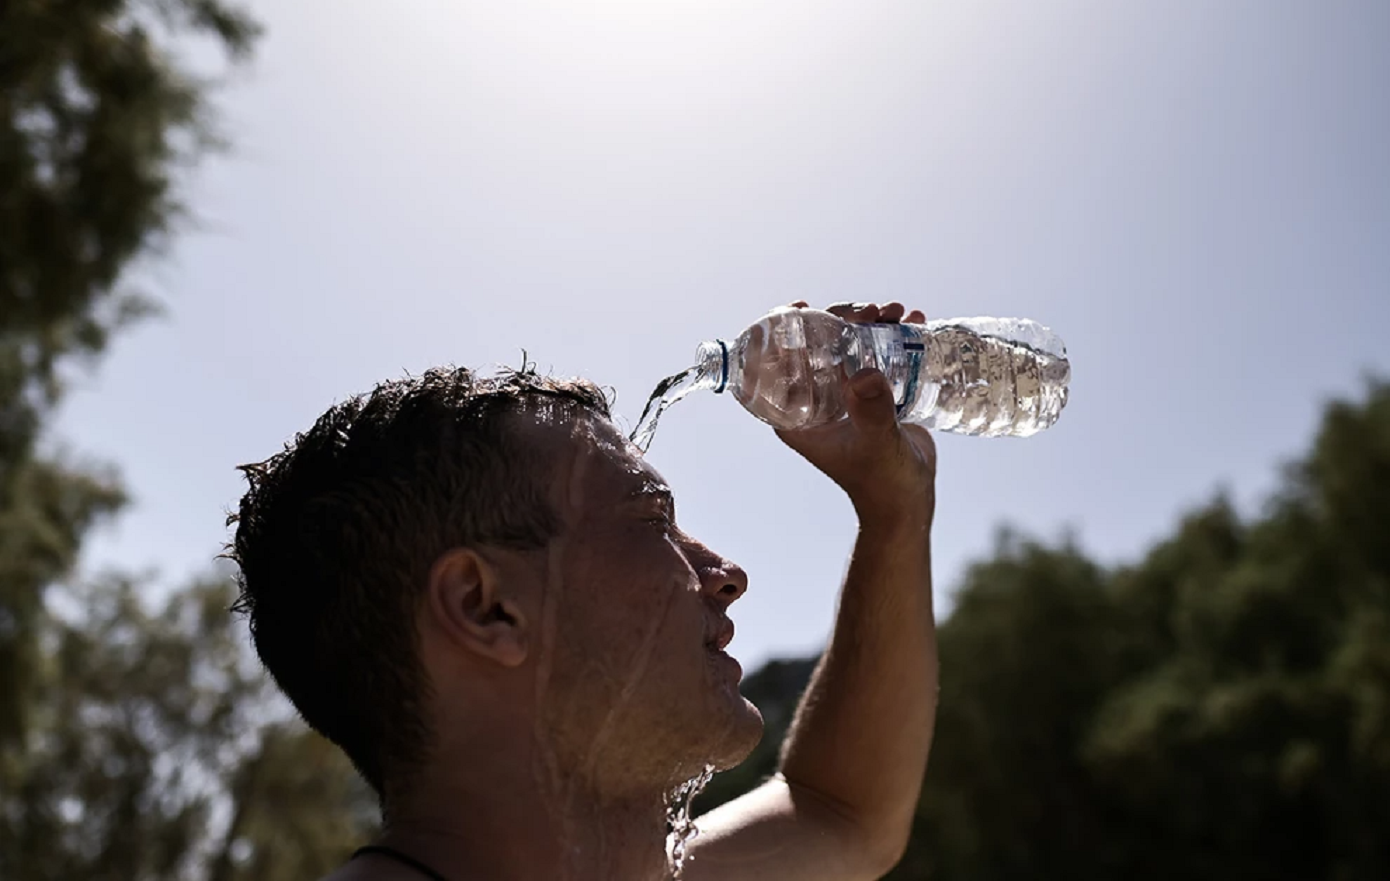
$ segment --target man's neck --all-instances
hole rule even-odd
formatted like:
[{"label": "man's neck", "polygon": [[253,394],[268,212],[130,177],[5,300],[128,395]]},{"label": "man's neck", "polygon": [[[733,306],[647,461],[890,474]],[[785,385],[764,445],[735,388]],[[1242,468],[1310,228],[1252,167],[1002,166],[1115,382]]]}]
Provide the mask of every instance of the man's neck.
[{"label": "man's neck", "polygon": [[664,795],[658,791],[619,799],[597,795],[592,787],[569,784],[557,791],[532,779],[516,779],[501,762],[452,780],[439,773],[422,774],[408,801],[392,809],[386,830],[378,841],[418,859],[453,881],[530,881],[539,877],[559,881],[663,881],[671,876],[666,848],[666,813]]}]

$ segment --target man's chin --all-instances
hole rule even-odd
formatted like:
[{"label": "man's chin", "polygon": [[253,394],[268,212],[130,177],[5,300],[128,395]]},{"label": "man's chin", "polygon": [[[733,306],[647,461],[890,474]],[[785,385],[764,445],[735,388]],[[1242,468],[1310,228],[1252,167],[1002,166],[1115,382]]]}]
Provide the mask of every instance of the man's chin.
[{"label": "man's chin", "polygon": [[719,771],[729,770],[743,762],[757,746],[761,740],[764,728],[764,722],[760,712],[750,701],[738,694],[738,701],[741,706],[731,708],[732,715],[716,754],[709,762]]}]

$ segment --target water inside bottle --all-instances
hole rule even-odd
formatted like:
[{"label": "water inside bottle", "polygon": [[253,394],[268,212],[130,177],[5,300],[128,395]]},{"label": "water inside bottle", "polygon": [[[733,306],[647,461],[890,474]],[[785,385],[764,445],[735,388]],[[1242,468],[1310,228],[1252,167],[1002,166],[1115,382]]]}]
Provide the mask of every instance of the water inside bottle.
[{"label": "water inside bottle", "polygon": [[647,452],[653,439],[661,416],[670,407],[698,388],[697,382],[701,366],[697,364],[660,381],[647,401],[639,419],[629,438],[643,453]]},{"label": "water inside bottle", "polygon": [[668,856],[672,870],[672,881],[681,881],[688,846],[699,833],[690,815],[693,800],[704,788],[713,777],[716,768],[708,764],[700,774],[676,788],[668,799],[668,822],[671,828],[668,838]]},{"label": "water inside bottle", "polygon": [[931,335],[920,370],[919,392],[900,418],[921,424],[932,430],[986,437],[1028,437],[1055,424],[1067,402],[1070,367],[1063,341],[1046,328],[1024,319],[956,319],[928,325]]}]

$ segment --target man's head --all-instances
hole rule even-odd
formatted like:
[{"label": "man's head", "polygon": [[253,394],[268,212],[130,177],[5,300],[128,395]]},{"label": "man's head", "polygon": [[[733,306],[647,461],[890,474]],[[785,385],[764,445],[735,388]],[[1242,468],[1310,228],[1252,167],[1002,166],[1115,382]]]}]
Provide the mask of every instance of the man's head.
[{"label": "man's head", "polygon": [[231,554],[241,567],[242,600],[261,659],[309,724],[340,745],[384,799],[458,736],[457,728],[526,716],[562,771],[610,779],[620,771],[613,756],[625,755],[624,773],[651,777],[663,761],[669,773],[706,760],[728,765],[753,746],[760,728],[755,710],[737,695],[735,671],[705,643],[722,635],[724,608],[745,589],[744,574],[674,528],[668,491],[611,424],[604,396],[588,382],[550,380],[525,370],[482,379],[465,370],[441,370],[385,385],[334,407],[281,454],[245,470],[251,485],[240,506]]}]

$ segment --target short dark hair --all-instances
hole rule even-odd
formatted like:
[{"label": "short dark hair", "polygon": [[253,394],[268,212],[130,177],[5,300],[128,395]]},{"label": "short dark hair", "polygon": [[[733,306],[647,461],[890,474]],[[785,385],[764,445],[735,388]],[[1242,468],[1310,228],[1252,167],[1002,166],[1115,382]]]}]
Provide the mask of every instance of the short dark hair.
[{"label": "short dark hair", "polygon": [[525,367],[482,378],[467,369],[434,369],[421,376],[386,383],[332,407],[280,453],[258,464],[241,466],[250,486],[228,523],[237,527],[227,555],[238,565],[240,594],[234,609],[246,615],[259,658],[308,724],[341,747],[385,804],[387,780],[404,780],[416,767],[430,740],[423,709],[427,686],[418,654],[415,614],[431,565],[448,548],[486,544],[523,549],[543,547],[559,527],[548,498],[549,468],[534,446],[519,442],[511,418],[526,405],[549,402],[610,419],[609,400],[592,382],[547,378]]}]

